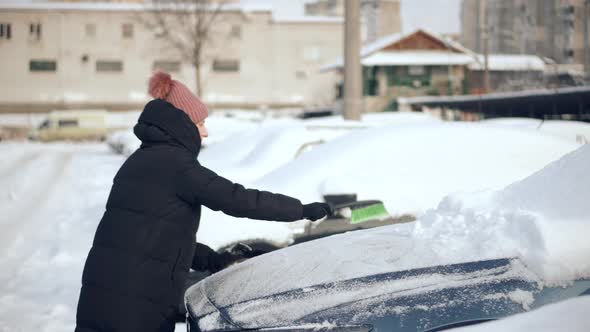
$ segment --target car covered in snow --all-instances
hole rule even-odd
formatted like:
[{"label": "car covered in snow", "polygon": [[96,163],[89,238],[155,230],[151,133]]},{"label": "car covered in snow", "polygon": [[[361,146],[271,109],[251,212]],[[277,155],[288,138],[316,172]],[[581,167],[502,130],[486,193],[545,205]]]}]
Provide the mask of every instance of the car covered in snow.
[{"label": "car covered in snow", "polygon": [[446,264],[407,268],[407,262],[414,247],[411,237],[397,235],[392,231],[393,225],[379,228],[338,235],[304,243],[259,256],[230,267],[195,284],[185,292],[188,330],[200,332],[258,330],[281,331],[311,331],[324,330],[353,332],[384,331],[436,331],[494,320],[530,310],[547,304],[590,293],[590,280],[577,280],[564,287],[549,287],[519,258],[503,258]]},{"label": "car covered in snow", "polygon": [[109,131],[107,120],[108,113],[104,110],[72,110],[68,111],[62,110],[57,110],[49,113],[46,119],[34,130],[29,135],[29,139],[44,141],[69,140],[105,140]]}]

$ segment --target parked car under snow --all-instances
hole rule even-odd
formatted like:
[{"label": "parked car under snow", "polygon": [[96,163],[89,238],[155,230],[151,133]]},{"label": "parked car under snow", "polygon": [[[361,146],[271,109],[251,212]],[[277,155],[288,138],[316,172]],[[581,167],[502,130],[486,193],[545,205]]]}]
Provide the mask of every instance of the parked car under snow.
[{"label": "parked car under snow", "polygon": [[[396,262],[410,251],[413,244],[408,238],[392,236],[384,237],[384,230],[372,230],[356,232],[355,238],[347,234],[311,241],[254,258],[236,265],[207,278],[189,288],[185,295],[189,331],[231,331],[254,330],[307,331],[323,330],[340,331],[435,331],[502,318],[544,305],[580,295],[590,293],[590,280],[578,280],[565,287],[545,287],[542,281],[518,258],[506,258],[406,269],[396,269]],[[364,236],[372,241],[357,240],[362,233],[376,233]]]}]

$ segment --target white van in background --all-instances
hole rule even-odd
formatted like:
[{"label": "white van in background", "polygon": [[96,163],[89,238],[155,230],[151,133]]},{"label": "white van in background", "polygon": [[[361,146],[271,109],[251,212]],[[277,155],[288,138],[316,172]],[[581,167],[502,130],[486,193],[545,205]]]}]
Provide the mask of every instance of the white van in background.
[{"label": "white van in background", "polygon": [[108,112],[104,110],[76,110],[72,111],[52,111],[39,127],[30,133],[29,138],[42,141],[69,140],[105,140],[109,131],[107,120]]}]

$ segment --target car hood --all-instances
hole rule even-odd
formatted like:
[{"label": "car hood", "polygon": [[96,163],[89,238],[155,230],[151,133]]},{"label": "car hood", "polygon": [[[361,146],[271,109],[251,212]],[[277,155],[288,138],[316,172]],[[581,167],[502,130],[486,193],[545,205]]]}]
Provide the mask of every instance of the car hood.
[{"label": "car hood", "polygon": [[[226,277],[214,276],[206,279],[190,288],[186,293],[187,309],[193,320],[197,321],[201,331],[237,330],[299,326],[320,326],[327,323],[333,326],[343,326],[372,324],[375,317],[386,313],[409,314],[417,308],[425,312],[432,308],[440,309],[444,307],[462,306],[488,299],[508,299],[512,295],[513,308],[502,308],[499,316],[514,312],[514,307],[524,307],[538,288],[538,282],[530,272],[518,259],[512,258],[465,263],[378,274],[355,278],[260,294],[250,294],[246,292],[248,281],[238,284]],[[234,295],[229,298],[219,297],[220,293],[228,294],[232,291]],[[247,268],[237,272],[248,279]]]},{"label": "car hood", "polygon": [[[202,331],[206,331],[267,328],[321,323],[327,321],[332,323],[340,319],[348,325],[367,323],[362,309],[387,302],[390,310],[402,310],[418,295],[452,289],[462,289],[461,294],[453,295],[467,301],[475,296],[471,291],[481,291],[481,287],[503,282],[508,286],[484,291],[489,295],[497,294],[497,298],[508,298],[507,293],[520,289],[525,292],[535,290],[538,280],[519,259],[508,258],[468,263],[413,268],[409,253],[414,245],[411,236],[395,235],[383,228],[338,235],[278,250],[243,262],[213,275],[192,286],[184,295],[188,313]],[[426,303],[415,305],[434,306],[441,303]]]}]

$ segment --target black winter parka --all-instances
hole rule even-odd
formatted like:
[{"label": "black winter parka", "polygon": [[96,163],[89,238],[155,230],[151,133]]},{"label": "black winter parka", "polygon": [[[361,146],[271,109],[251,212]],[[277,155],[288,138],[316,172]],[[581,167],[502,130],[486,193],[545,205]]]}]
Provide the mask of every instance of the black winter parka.
[{"label": "black winter parka", "polygon": [[128,158],[115,176],[104,214],[98,226],[84,269],[76,319],[76,331],[107,331],[118,332],[147,331],[172,331],[177,305],[193,258],[202,205],[233,216],[276,221],[293,221],[302,219],[302,205],[299,200],[284,195],[244,188],[241,184],[233,183],[199,164],[197,158],[201,145],[198,130],[185,113],[164,100],[156,99],[146,105],[133,132],[142,142],[141,147]]}]

